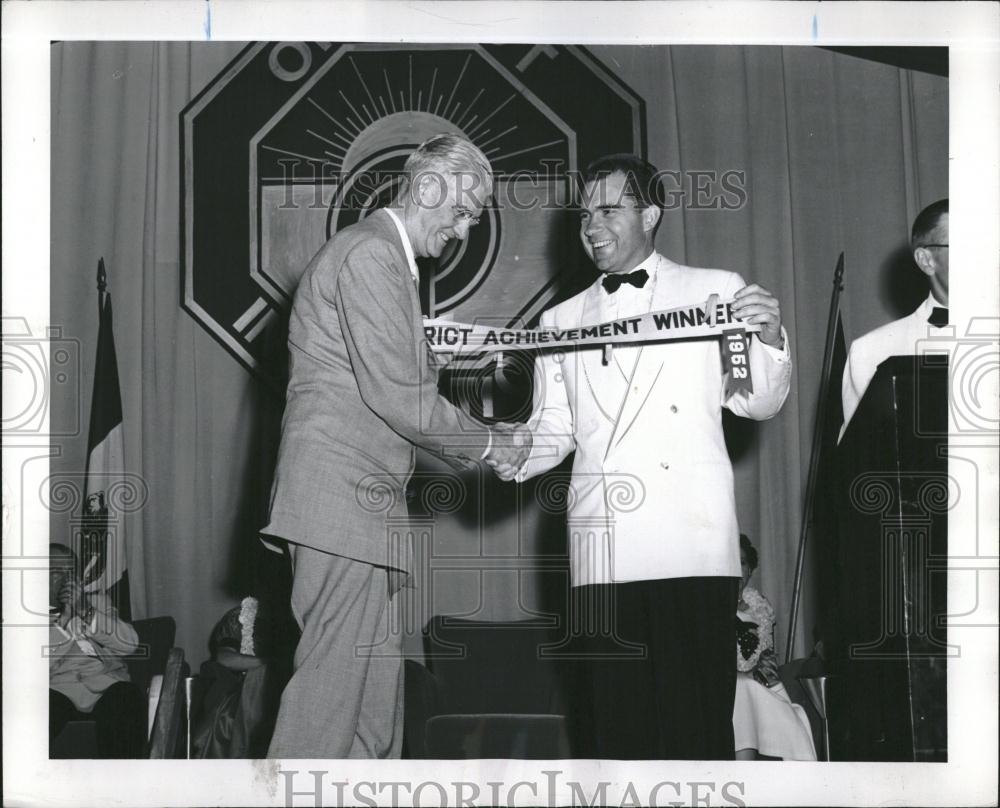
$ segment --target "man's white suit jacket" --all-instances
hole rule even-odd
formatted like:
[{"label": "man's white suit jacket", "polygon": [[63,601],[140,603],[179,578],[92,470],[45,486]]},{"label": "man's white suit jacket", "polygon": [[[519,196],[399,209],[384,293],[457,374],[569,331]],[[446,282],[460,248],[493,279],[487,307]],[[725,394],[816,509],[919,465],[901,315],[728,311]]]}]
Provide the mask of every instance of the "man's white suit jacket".
[{"label": "man's white suit jacket", "polygon": [[[543,352],[536,361],[532,452],[516,478],[520,481],[551,469],[575,450],[567,509],[572,586],[696,576],[740,576],[740,569],[733,475],[722,431],[721,409],[724,405],[738,415],[762,421],[776,415],[789,393],[792,365],[786,335],[784,350],[777,350],[751,338],[749,352],[754,393],[738,392],[724,402],[722,361],[718,338],[648,344],[641,347],[614,347],[612,360],[604,365],[602,347]],[[746,284],[736,272],[681,266],[655,253],[640,266],[650,271],[649,311],[706,302],[713,293],[725,301]],[[601,322],[604,291],[599,278],[589,289],[543,313],[540,326],[564,329]],[[633,316],[642,312],[620,311],[619,316]]]},{"label": "man's white suit jacket", "polygon": [[853,341],[849,350],[842,383],[842,404],[844,421],[837,441],[842,437],[879,365],[891,356],[915,356],[929,350],[944,351],[948,346],[940,341],[935,342],[932,338],[943,333],[941,329],[929,325],[928,320],[935,306],[943,306],[930,294],[926,300],[911,314],[877,328]]}]

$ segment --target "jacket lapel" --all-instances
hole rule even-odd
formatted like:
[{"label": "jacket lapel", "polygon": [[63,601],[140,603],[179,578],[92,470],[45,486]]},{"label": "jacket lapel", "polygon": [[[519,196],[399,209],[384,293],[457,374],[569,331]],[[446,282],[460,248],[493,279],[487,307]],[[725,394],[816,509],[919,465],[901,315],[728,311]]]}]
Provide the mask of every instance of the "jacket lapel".
[{"label": "jacket lapel", "polygon": [[417,282],[412,278],[408,261],[400,232],[388,211],[381,209],[380,214],[367,217],[363,222],[371,225],[375,232],[394,245],[398,254],[397,259],[403,269],[400,292],[401,296],[409,301],[415,325],[415,338],[416,358],[419,364],[421,356],[426,356],[431,366],[438,366],[440,361],[431,349],[423,334],[423,314],[421,309],[420,294]]},{"label": "jacket lapel", "polygon": [[[627,389],[626,381],[616,364],[603,365],[603,350],[599,347],[580,350],[582,368],[595,403],[602,417],[610,424],[614,424],[621,408],[622,399]],[[601,295],[605,294],[598,280],[586,293],[579,321],[579,326],[590,326],[603,322]]]},{"label": "jacket lapel", "polygon": [[[638,353],[626,390],[626,395],[608,448],[608,452],[619,444],[628,433],[646,402],[659,378],[663,368],[662,354],[656,350],[647,350],[645,344],[640,344]],[[655,283],[650,311],[657,311],[671,307],[670,297],[669,268],[672,264],[666,259],[660,257],[657,265]]]}]

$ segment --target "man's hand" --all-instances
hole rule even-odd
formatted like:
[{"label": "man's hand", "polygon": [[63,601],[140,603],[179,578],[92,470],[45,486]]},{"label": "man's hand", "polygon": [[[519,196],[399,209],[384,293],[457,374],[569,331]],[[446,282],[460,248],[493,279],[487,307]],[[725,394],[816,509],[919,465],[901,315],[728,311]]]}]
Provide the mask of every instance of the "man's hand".
[{"label": "man's hand", "polygon": [[494,471],[500,480],[509,481],[513,479],[530,454],[533,441],[529,428],[524,424],[515,424],[501,423],[494,426],[493,431],[493,443],[489,453],[486,458],[486,462]]},{"label": "man's hand", "polygon": [[762,342],[779,349],[784,347],[781,331],[781,315],[778,300],[766,289],[756,284],[749,284],[735,293],[732,308],[733,313],[743,321],[752,324],[762,324],[762,329],[758,336]]},{"label": "man's hand", "polygon": [[87,608],[87,598],[82,583],[74,576],[68,576],[64,582],[59,594],[59,601],[62,605],[62,610],[58,619],[60,627],[66,627],[72,618],[78,615],[82,616]]}]

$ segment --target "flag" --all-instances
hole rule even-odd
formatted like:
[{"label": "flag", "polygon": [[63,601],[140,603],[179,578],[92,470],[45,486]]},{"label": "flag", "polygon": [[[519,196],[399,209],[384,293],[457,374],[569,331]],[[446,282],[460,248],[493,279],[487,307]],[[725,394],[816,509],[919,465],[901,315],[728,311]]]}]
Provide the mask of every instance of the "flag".
[{"label": "flag", "polygon": [[846,343],[841,315],[838,310],[829,383],[824,413],[824,423],[818,426],[822,432],[817,474],[817,495],[814,501],[812,518],[814,543],[817,553],[816,567],[821,572],[817,577],[817,592],[816,639],[822,641],[827,660],[839,641],[838,622],[841,616],[837,612],[838,588],[841,584],[840,571],[838,520],[843,503],[839,495],[840,487],[838,440],[843,418],[843,410],[841,390],[847,355]]},{"label": "flag", "polygon": [[842,395],[842,383],[847,357],[847,349],[841,312],[838,310],[830,374],[830,383],[827,391],[828,395],[824,414],[823,439],[821,454],[821,464],[831,460],[837,444],[840,430],[844,417]]},{"label": "flag", "polygon": [[92,400],[89,426],[87,463],[84,487],[84,503],[83,526],[80,560],[85,590],[106,592],[121,580],[126,568],[126,540],[123,517],[120,508],[125,492],[122,408],[116,354],[112,326],[112,306],[110,294],[106,292],[106,272],[103,257],[98,264],[99,325]]},{"label": "flag", "polygon": [[[820,552],[830,545],[823,536],[836,536],[836,506],[832,495],[835,490],[832,486],[836,476],[836,444],[843,413],[841,397],[841,383],[847,355],[846,344],[840,308],[840,296],[843,286],[845,255],[841,251],[834,273],[822,364],[802,522],[799,538],[791,610],[786,640],[785,663],[792,661],[802,588],[807,536],[819,533]],[[824,607],[824,580],[821,580],[819,590],[819,640],[826,642]],[[826,565],[820,563],[821,579],[829,570]]]}]

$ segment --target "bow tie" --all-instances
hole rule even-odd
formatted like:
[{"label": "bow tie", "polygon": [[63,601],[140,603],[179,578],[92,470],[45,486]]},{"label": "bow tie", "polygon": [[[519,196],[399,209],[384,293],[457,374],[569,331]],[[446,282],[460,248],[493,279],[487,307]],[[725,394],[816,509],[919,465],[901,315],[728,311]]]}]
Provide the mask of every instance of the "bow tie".
[{"label": "bow tie", "polygon": [[928,319],[929,324],[935,327],[942,327],[948,325],[949,309],[944,307],[936,306],[933,309]]},{"label": "bow tie", "polygon": [[644,269],[640,269],[633,272],[625,274],[606,274],[602,281],[602,285],[608,294],[613,294],[620,288],[622,284],[627,283],[637,288],[643,288],[649,277],[648,272]]}]

